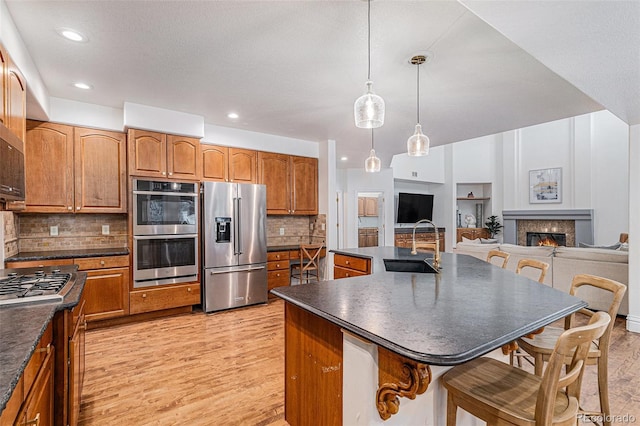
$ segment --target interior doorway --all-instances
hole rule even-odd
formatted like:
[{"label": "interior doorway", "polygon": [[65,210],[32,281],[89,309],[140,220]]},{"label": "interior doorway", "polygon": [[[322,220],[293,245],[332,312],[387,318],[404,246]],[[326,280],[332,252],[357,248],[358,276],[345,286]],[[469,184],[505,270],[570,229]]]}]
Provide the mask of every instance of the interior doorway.
[{"label": "interior doorway", "polygon": [[358,247],[366,247],[385,246],[384,203],[383,192],[369,192],[357,192],[357,199]]}]

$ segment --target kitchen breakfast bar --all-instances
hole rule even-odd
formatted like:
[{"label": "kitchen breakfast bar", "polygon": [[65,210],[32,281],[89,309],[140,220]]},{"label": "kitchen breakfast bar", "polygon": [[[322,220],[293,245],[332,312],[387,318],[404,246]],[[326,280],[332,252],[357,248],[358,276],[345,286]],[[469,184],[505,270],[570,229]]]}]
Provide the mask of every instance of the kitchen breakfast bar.
[{"label": "kitchen breakfast bar", "polygon": [[[370,259],[372,275],[273,289],[272,293],[285,300],[285,418],[292,426],[308,424],[338,425],[399,424],[443,425],[446,417],[446,394],[438,378],[451,367],[487,354],[505,359],[499,348],[522,336],[533,332],[586,306],[582,300],[469,256],[442,253],[440,273],[386,272],[384,260],[409,261],[432,260],[433,254],[426,253],[410,254],[410,249],[393,247],[370,247],[334,250],[335,254]],[[457,424],[476,424],[474,419],[459,412]]]}]

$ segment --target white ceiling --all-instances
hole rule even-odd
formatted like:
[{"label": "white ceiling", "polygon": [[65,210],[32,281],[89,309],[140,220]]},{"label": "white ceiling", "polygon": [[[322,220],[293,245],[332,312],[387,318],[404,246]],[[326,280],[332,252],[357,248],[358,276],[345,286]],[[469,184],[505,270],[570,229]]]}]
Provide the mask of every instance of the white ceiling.
[{"label": "white ceiling", "polygon": [[[353,101],[363,93],[367,70],[367,3],[360,0],[326,1],[38,1],[6,0],[7,7],[36,65],[51,96],[119,108],[125,101],[202,115],[206,123],[320,142],[336,139],[338,156],[350,157],[338,167],[362,167],[370,145],[370,131],[356,128],[353,122]],[[406,152],[406,139],[412,134],[416,119],[416,67],[407,62],[416,53],[430,51],[434,58],[421,68],[421,124],[435,146],[607,108],[631,125],[640,122],[639,67],[640,2],[588,2],[548,1],[511,2],[471,1],[464,5],[456,1],[406,1],[376,0],[371,4],[372,74],[375,91],[385,99],[387,112],[384,126],[375,131],[376,148],[385,168],[394,154]],[[89,43],[74,43],[59,37],[55,29],[68,26],[88,35]],[[71,83],[82,80],[94,86],[88,93],[73,87]],[[232,110],[241,116],[233,121],[225,116]]]}]

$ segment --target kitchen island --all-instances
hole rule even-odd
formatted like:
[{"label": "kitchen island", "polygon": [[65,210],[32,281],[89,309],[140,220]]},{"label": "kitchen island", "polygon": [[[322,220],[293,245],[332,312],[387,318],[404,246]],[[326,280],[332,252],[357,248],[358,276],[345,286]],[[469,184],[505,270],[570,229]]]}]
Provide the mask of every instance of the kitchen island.
[{"label": "kitchen island", "polygon": [[[285,300],[285,418],[291,424],[444,424],[446,399],[438,378],[450,367],[489,353],[516,339],[582,308],[587,304],[579,299],[469,256],[442,253],[440,273],[385,272],[383,259],[422,259],[432,255],[421,253],[413,257],[408,249],[393,247],[371,247],[333,251],[341,254],[372,259],[372,275],[299,286],[277,288],[271,292]],[[460,416],[459,422],[473,421]]]}]

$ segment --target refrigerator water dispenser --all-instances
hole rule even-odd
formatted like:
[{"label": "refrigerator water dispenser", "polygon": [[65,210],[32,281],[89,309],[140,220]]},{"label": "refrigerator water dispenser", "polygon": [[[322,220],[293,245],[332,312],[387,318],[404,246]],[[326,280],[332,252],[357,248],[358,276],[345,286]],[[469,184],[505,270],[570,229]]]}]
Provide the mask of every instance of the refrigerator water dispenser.
[{"label": "refrigerator water dispenser", "polygon": [[216,243],[231,243],[231,217],[215,217],[216,227]]}]

